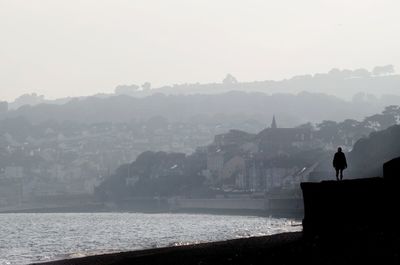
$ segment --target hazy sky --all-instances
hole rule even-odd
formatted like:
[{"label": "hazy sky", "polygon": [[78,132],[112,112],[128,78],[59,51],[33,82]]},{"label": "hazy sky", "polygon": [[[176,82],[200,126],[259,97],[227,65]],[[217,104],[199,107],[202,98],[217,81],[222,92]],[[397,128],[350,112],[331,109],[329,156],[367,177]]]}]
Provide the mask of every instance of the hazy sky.
[{"label": "hazy sky", "polygon": [[220,82],[227,73],[231,73],[240,81],[279,79],[305,73],[326,72],[334,67],[351,69],[362,67],[370,69],[377,65],[393,64],[400,68],[400,1],[396,0],[276,0],[272,1],[264,0],[139,0],[86,0],[0,0],[0,99],[10,100],[24,93],[36,92],[50,98],[85,95],[101,92],[111,92],[119,84],[141,84],[148,80],[155,86],[189,82]]}]

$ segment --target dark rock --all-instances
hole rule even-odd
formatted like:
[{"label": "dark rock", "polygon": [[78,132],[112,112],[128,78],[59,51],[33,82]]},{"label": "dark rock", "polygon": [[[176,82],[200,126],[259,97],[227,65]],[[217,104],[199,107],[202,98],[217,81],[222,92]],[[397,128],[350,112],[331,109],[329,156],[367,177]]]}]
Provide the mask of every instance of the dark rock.
[{"label": "dark rock", "polygon": [[400,157],[397,157],[383,164],[383,173],[385,180],[386,180],[399,183],[400,181]]}]

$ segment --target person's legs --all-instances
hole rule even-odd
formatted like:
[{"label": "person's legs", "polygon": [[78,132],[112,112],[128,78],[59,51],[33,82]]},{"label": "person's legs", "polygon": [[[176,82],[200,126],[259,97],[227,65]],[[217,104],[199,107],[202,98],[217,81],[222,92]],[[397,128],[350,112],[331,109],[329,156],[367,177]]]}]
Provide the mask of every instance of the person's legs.
[{"label": "person's legs", "polygon": [[339,182],[339,169],[337,168],[335,168],[336,172],[336,178]]},{"label": "person's legs", "polygon": [[344,179],[343,178],[343,169],[340,169],[340,180]]}]

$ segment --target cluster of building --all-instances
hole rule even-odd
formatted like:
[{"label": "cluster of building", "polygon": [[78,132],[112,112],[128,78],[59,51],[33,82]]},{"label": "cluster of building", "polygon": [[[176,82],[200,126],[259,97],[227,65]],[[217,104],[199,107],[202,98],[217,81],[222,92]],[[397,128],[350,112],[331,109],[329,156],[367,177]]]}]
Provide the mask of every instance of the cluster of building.
[{"label": "cluster of building", "polygon": [[[138,127],[127,124],[102,123],[77,127],[69,126],[69,131],[49,127],[44,129],[41,137],[33,135],[20,140],[7,133],[0,134],[0,207],[16,204],[30,203],[56,197],[64,198],[93,194],[95,188],[116,170],[120,165],[130,163],[145,151],[152,150],[184,154],[180,160],[185,161],[185,154],[192,154],[198,152],[206,156],[206,166],[201,173],[206,179],[206,186],[230,192],[244,191],[255,194],[273,194],[275,190],[290,190],[309,178],[320,165],[320,154],[316,151],[332,147],[318,136],[318,132],[312,128],[278,128],[274,117],[271,126],[256,134],[249,133],[238,130],[231,130],[227,133],[220,133],[229,129],[225,127],[194,124],[167,124],[163,127],[149,128],[144,125]],[[163,168],[168,168],[168,174],[184,174],[178,162],[164,167],[160,164],[157,168],[158,175],[167,174]],[[127,186],[134,186],[141,176],[131,176],[128,173]]]},{"label": "cluster of building", "polygon": [[32,202],[48,197],[60,196],[69,197],[87,194],[93,194],[95,187],[115,170],[120,165],[134,161],[138,155],[147,150],[153,150],[171,152],[191,153],[200,145],[205,145],[211,142],[214,134],[227,129],[222,127],[188,124],[168,124],[163,128],[147,128],[146,125],[134,126],[127,124],[118,124],[107,123],[83,126],[75,129],[70,126],[68,131],[50,127],[44,128],[41,137],[36,132],[22,139],[8,133],[0,133],[0,207],[10,205]]},{"label": "cluster of building", "polygon": [[[250,134],[242,131],[232,130],[224,134],[217,135],[213,143],[207,147],[207,169],[203,172],[207,178],[209,185],[228,191],[270,192],[276,189],[280,189],[285,188],[290,189],[298,186],[300,182],[306,180],[310,175],[318,166],[320,161],[317,150],[322,150],[329,146],[316,136],[316,131],[311,128],[278,128],[274,116],[271,126],[263,130],[257,134]],[[306,157],[303,155],[309,151]]]},{"label": "cluster of building", "polygon": [[206,154],[206,168],[201,172],[206,178],[206,185],[217,192],[211,196],[179,196],[168,199],[171,209],[181,211],[253,211],[286,214],[299,214],[303,212],[302,196],[300,188],[301,182],[329,177],[324,168],[331,156],[324,156],[332,152],[332,144],[325,141],[312,127],[290,128],[278,128],[274,117],[271,126],[256,134],[252,134],[237,130],[231,130],[227,133],[216,135],[213,143],[197,151]]}]

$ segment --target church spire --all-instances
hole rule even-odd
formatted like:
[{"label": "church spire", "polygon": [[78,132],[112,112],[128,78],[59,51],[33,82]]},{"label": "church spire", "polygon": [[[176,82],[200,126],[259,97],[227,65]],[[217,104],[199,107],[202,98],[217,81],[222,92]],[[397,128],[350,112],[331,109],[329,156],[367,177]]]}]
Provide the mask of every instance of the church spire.
[{"label": "church spire", "polygon": [[276,125],[275,115],[273,115],[273,119],[271,124],[271,128],[273,129],[277,129],[277,123]]}]

